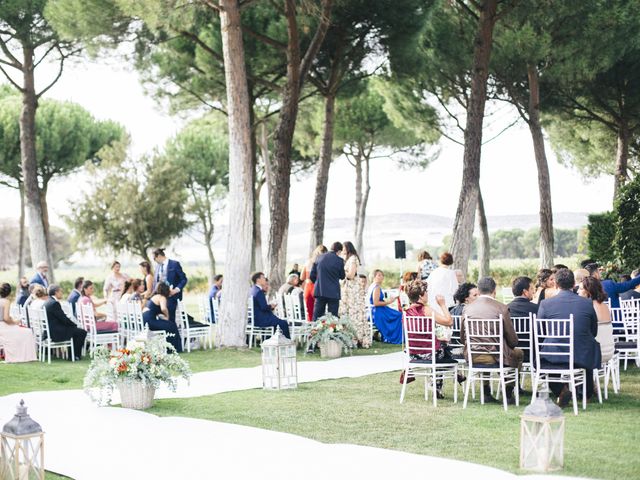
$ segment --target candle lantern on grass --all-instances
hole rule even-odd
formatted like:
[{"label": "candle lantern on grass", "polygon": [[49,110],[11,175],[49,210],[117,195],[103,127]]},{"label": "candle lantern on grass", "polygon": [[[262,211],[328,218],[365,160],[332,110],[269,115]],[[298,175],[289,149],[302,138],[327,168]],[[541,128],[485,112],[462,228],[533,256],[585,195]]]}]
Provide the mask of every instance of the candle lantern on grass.
[{"label": "candle lantern on grass", "polygon": [[270,338],[262,343],[262,360],[263,382],[263,389],[268,390],[272,390],[293,389],[297,388],[297,364],[295,343],[283,335],[280,327],[277,327],[275,334]]},{"label": "candle lantern on grass", "polygon": [[4,480],[44,480],[44,434],[40,425],[29,417],[22,399],[12,420],[7,423],[0,434],[0,478]]},{"label": "candle lantern on grass", "polygon": [[526,470],[545,472],[560,470],[563,466],[564,436],[564,426],[565,420],[561,409],[550,400],[548,390],[544,387],[539,393],[537,397],[524,411],[521,420],[520,468]]}]

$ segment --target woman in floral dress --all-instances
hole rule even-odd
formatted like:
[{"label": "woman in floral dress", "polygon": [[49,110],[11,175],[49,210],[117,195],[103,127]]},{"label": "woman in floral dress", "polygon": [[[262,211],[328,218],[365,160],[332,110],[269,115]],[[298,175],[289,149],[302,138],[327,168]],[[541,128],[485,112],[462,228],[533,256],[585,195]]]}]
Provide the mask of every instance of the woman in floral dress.
[{"label": "woman in floral dress", "polygon": [[364,348],[369,348],[371,345],[371,334],[370,325],[367,319],[365,301],[365,292],[361,282],[358,277],[358,269],[360,265],[359,257],[352,242],[346,241],[342,253],[345,260],[345,279],[341,281],[341,289],[340,314],[348,316],[352,323],[356,331],[358,344]]}]

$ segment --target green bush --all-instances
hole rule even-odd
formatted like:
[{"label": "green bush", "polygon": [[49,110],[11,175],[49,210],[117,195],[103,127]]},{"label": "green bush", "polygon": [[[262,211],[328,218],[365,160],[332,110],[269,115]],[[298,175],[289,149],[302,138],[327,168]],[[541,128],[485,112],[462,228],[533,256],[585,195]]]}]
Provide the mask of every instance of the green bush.
[{"label": "green bush", "polygon": [[587,240],[589,257],[601,263],[609,263],[614,261],[616,257],[616,253],[614,247],[614,239],[616,232],[616,214],[612,211],[599,214],[590,214],[588,217],[588,238]]},{"label": "green bush", "polygon": [[633,180],[622,187],[614,203],[615,227],[615,235],[612,242],[610,241],[621,266],[629,271],[640,267],[640,176],[636,176]]}]

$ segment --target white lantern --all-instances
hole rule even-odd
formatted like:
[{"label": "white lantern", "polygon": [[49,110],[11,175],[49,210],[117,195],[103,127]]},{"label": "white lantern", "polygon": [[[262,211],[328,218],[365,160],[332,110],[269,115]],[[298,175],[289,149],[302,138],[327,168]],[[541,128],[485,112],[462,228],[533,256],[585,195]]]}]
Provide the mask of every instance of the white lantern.
[{"label": "white lantern", "polygon": [[270,338],[262,343],[262,360],[263,382],[263,389],[268,390],[293,389],[297,388],[297,364],[295,343],[283,335],[280,327],[277,327],[275,334]]},{"label": "white lantern", "polygon": [[17,409],[17,414],[4,426],[0,436],[0,479],[7,480],[44,480],[44,435],[39,424],[32,420],[28,414],[22,399]]},{"label": "white lantern", "polygon": [[521,420],[520,469],[542,472],[557,471],[563,467],[564,429],[565,420],[561,409],[550,400],[548,390],[543,388],[536,399],[524,410]]}]

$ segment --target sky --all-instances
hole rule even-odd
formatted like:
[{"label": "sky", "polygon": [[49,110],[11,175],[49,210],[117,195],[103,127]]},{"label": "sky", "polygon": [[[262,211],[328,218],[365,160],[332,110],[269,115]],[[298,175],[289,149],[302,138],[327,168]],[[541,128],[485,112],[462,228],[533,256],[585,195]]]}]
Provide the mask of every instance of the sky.
[{"label": "sky", "polygon": [[[85,59],[68,65],[61,79],[45,96],[52,98],[77,102],[99,119],[111,119],[122,123],[132,136],[132,154],[135,158],[162,145],[186,123],[185,117],[169,114],[166,108],[147,96],[132,66],[105,60],[91,61]],[[454,217],[458,203],[462,174],[462,147],[444,139],[439,157],[426,169],[403,170],[391,159],[372,160],[371,186],[368,215],[420,213]],[[482,151],[481,184],[487,215],[536,214],[538,209],[537,171],[529,132],[524,124],[519,124],[484,146]],[[610,209],[613,192],[613,178],[605,177],[585,182],[578,173],[559,164],[547,144],[554,212],[598,212]],[[355,207],[355,172],[346,160],[339,157],[331,167],[326,213],[327,218],[352,217]],[[49,194],[52,223],[61,224],[60,216],[69,213],[69,204],[79,197],[80,192],[90,187],[90,179],[81,173],[53,182]],[[292,181],[290,204],[290,222],[310,222],[315,184],[315,171]],[[17,193],[5,187],[0,187],[1,217],[18,217],[19,199]],[[261,201],[267,205],[266,188]],[[52,74],[54,70],[48,70],[40,79]],[[218,223],[228,223],[226,217]],[[507,112],[505,118],[516,113]]]}]

